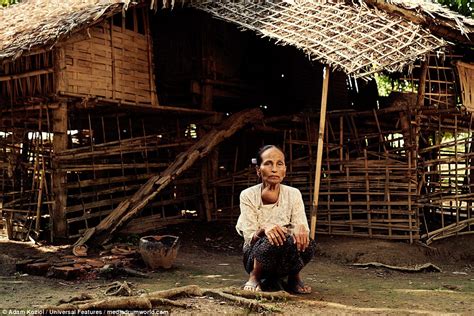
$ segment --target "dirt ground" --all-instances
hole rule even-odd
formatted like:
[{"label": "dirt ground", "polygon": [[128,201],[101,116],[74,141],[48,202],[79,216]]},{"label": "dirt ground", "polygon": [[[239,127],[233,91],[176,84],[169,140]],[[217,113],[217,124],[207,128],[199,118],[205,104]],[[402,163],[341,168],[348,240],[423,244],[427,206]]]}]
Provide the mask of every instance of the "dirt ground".
[{"label": "dirt ground", "polygon": [[[317,236],[318,248],[317,255],[302,272],[307,283],[313,287],[313,293],[285,302],[272,303],[276,309],[288,314],[322,314],[326,315],[357,314],[407,315],[418,314],[434,315],[441,314],[452,314],[474,315],[474,235],[445,239],[428,247],[388,241],[322,236]],[[16,261],[31,257],[54,256],[61,252],[69,251],[66,246],[37,246],[32,243],[11,242],[0,235],[0,311],[11,309],[34,310],[44,305],[57,305],[61,299],[66,299],[86,293],[96,298],[105,298],[104,291],[112,281],[125,281],[132,283],[135,295],[180,286],[195,284],[205,288],[241,287],[247,277],[242,265],[241,254],[241,240],[232,227],[217,223],[208,224],[191,223],[165,228],[159,234],[174,234],[181,237],[181,247],[174,266],[171,270],[146,271],[144,267],[138,267],[151,274],[151,278],[118,277],[114,279],[88,279],[69,281],[22,274],[13,270]],[[189,309],[163,309],[161,313],[184,314],[219,313],[248,314],[249,310],[224,300],[204,296],[179,299],[193,306]],[[379,262],[385,264],[412,267],[417,264],[432,263],[441,268],[443,272],[406,273],[380,268],[361,268],[352,263]],[[136,236],[128,236],[125,241],[135,242]]]}]

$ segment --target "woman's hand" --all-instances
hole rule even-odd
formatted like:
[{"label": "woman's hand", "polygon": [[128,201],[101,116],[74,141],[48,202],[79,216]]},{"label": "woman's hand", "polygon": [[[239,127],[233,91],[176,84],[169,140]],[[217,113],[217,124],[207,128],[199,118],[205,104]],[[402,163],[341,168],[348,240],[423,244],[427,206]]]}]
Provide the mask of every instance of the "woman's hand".
[{"label": "woman's hand", "polygon": [[296,245],[298,251],[305,251],[309,244],[309,234],[304,225],[299,225],[295,228],[295,233],[294,231],[293,235]]},{"label": "woman's hand", "polygon": [[287,229],[278,225],[274,225],[264,229],[265,235],[266,235],[269,242],[273,245],[279,246],[283,245],[286,239],[285,235],[287,231]]}]

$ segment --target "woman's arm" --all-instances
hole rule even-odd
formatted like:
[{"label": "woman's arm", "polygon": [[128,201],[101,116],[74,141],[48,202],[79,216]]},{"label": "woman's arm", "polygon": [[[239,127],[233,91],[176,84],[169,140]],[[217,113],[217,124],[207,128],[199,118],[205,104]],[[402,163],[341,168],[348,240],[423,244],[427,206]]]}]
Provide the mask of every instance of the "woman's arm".
[{"label": "woman's arm", "polygon": [[264,236],[265,236],[265,229],[261,228],[257,230],[252,237],[251,244],[253,244],[259,239]]},{"label": "woman's arm", "polygon": [[244,237],[245,243],[252,243],[256,241],[258,234],[256,235],[260,228],[259,226],[257,214],[257,208],[252,201],[250,197],[250,190],[243,190],[240,196],[240,215],[237,222],[236,229],[239,234]]},{"label": "woman's arm", "polygon": [[305,211],[305,207],[300,190],[294,189],[295,190],[292,194],[292,206],[291,223],[294,227],[294,231],[293,235],[295,239],[296,244],[299,251],[304,251],[309,244],[309,227]]}]

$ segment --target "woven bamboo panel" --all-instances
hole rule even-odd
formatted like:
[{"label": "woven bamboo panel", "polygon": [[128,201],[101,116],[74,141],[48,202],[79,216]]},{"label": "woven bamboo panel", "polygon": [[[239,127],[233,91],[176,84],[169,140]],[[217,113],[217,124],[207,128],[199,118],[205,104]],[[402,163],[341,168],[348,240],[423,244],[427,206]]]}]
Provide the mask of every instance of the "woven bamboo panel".
[{"label": "woven bamboo panel", "polygon": [[46,105],[37,107],[38,111],[21,112],[2,110],[2,118],[0,130],[0,192],[1,196],[0,207],[0,217],[4,217],[5,229],[9,238],[19,240],[28,240],[28,236],[34,233],[35,239],[39,236],[46,222],[45,218],[46,214],[50,214],[50,208],[53,202],[51,169],[52,163],[51,155],[52,149],[52,134],[48,123],[50,115]]},{"label": "woven bamboo panel", "polygon": [[456,64],[459,76],[459,80],[461,87],[463,104],[470,112],[474,112],[474,64],[471,64],[459,61]]},{"label": "woven bamboo panel", "polygon": [[472,113],[458,113],[456,114],[441,114],[427,118],[423,121],[425,138],[429,140],[429,144],[420,150],[419,154],[422,158],[420,166],[423,175],[424,187],[419,198],[419,203],[423,207],[424,217],[424,226],[423,233],[428,243],[432,240],[440,239],[452,234],[448,227],[456,228],[456,234],[462,234],[466,232],[472,232],[474,228],[462,223],[470,221],[474,224],[474,177],[472,164],[474,159],[474,146],[472,130]]},{"label": "woven bamboo panel", "polygon": [[[44,52],[38,54],[23,56],[13,61],[4,64],[0,64],[0,99],[9,100],[14,102],[18,99],[30,97],[44,97],[53,93],[54,89],[54,84],[53,61],[52,52]],[[0,102],[0,107],[6,106]]]},{"label": "woven bamboo panel", "polygon": [[[364,113],[348,112],[329,116],[326,127],[322,169],[322,176],[317,217],[317,234],[341,235],[413,241],[419,240],[420,220],[418,215],[416,166],[411,159],[411,153],[408,149],[409,135],[401,129],[398,112],[384,113],[370,112]],[[279,144],[284,151],[287,163],[287,176],[284,182],[299,189],[302,193],[308,215],[311,208],[317,143],[318,118],[303,118],[295,125],[277,126],[283,133],[283,143]],[[232,175],[214,181],[214,196],[217,206],[213,217],[235,222],[239,214],[239,195],[242,190],[257,183],[255,169],[250,167],[242,170],[235,170]],[[218,165],[227,165],[224,161]],[[239,158],[236,151],[235,160]]]},{"label": "woven bamboo panel", "polygon": [[[120,113],[107,115],[89,114],[78,111],[72,114],[76,119],[70,122],[70,130],[82,131],[70,136],[72,147],[57,154],[59,169],[67,173],[67,182],[64,186],[67,191],[66,219],[70,238],[77,237],[83,229],[94,226],[126,198],[132,195],[151,177],[166,169],[180,152],[193,144],[195,140],[184,135],[188,121],[185,117],[178,122],[168,117],[164,119],[158,115],[137,113],[131,114]],[[196,210],[199,199],[199,178],[195,175],[197,171],[193,169],[190,173],[175,181],[172,186],[165,190],[141,212],[143,216],[160,215],[164,222],[168,216],[181,216],[181,210]]]},{"label": "woven bamboo panel", "polygon": [[90,96],[97,96],[109,99],[122,100],[148,104],[152,104],[152,94],[154,94],[153,80],[150,80],[150,68],[147,36],[124,28],[113,25],[111,30],[111,23],[107,21],[102,24],[89,29],[90,38],[80,41],[64,45],[65,67],[64,82],[66,83],[58,88],[62,92]]}]

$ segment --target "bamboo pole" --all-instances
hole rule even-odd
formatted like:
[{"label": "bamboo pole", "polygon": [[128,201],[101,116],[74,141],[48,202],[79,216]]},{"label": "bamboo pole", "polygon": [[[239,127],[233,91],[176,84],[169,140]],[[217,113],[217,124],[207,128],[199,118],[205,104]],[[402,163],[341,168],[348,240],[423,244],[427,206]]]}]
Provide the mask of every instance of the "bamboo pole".
[{"label": "bamboo pole", "polygon": [[363,148],[364,158],[364,163],[365,179],[366,199],[367,220],[368,226],[369,237],[372,238],[372,226],[371,205],[371,201],[370,197],[371,193],[370,186],[369,175],[368,160],[367,149]]},{"label": "bamboo pole", "polygon": [[328,65],[326,65],[323,71],[323,81],[321,102],[320,121],[319,126],[318,141],[316,162],[315,173],[315,180],[313,196],[313,202],[311,212],[311,222],[310,235],[313,240],[315,238],[315,234],[317,219],[317,208],[319,200],[319,194],[321,178],[321,170],[323,149],[323,145],[325,128],[326,112],[328,92],[329,80],[329,73],[330,69]]},{"label": "bamboo pole", "polygon": [[457,124],[458,126],[457,120],[457,116],[455,116],[455,131],[454,133],[455,143],[454,147],[456,160],[455,161],[455,194],[456,214],[456,223],[459,224],[460,216],[460,209],[459,194],[458,173],[458,145],[457,141],[458,137],[458,133]]},{"label": "bamboo pole", "polygon": [[422,62],[421,67],[421,71],[419,79],[419,83],[417,95],[417,99],[416,108],[419,109],[424,105],[424,102],[426,90],[426,82],[427,74],[429,63],[429,57],[427,56],[425,60]]},{"label": "bamboo pole", "polygon": [[8,75],[0,76],[0,82],[13,80],[17,79],[21,79],[30,77],[43,75],[45,74],[49,74],[54,72],[54,69],[52,68],[48,68],[46,69],[36,70],[14,75]]},{"label": "bamboo pole", "polygon": [[329,223],[328,227],[330,235],[332,229],[331,222],[331,170],[330,166],[329,145],[329,136],[330,122],[328,119],[325,130],[326,136],[326,144],[325,142],[326,148],[326,168],[327,168],[326,172],[327,178],[326,177],[327,182],[326,184],[327,188],[326,193],[327,191],[327,203],[326,205],[328,213],[327,218]]},{"label": "bamboo pole", "polygon": [[[352,222],[353,218],[352,200],[350,182],[350,167],[348,166],[345,167],[346,171],[347,191],[347,197],[348,205],[349,217],[349,221]],[[351,223],[349,229],[350,227],[350,233],[353,234],[354,232],[352,223]],[[349,161],[349,151],[347,151],[346,154],[346,161]]]}]

